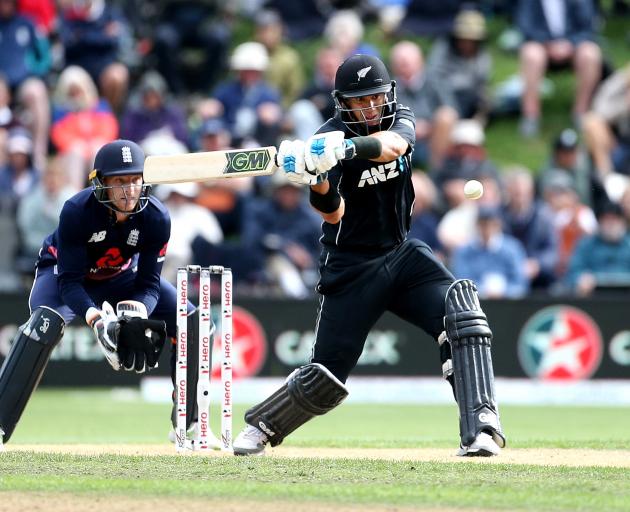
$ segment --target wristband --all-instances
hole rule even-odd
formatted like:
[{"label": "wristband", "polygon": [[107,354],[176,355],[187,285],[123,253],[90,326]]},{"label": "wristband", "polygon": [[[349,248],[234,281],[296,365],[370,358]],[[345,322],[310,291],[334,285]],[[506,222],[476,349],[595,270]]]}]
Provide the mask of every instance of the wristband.
[{"label": "wristband", "polygon": [[319,211],[326,214],[335,212],[339,208],[341,201],[341,197],[336,188],[330,185],[327,194],[320,194],[313,191],[313,189],[310,190],[310,204]]},{"label": "wristband", "polygon": [[[382,146],[381,142],[378,138],[370,136],[363,136],[359,137],[354,137],[345,141],[351,143],[354,147],[354,154],[349,158],[371,159],[378,158],[382,152]],[[349,144],[346,144],[346,154],[348,154]]]}]

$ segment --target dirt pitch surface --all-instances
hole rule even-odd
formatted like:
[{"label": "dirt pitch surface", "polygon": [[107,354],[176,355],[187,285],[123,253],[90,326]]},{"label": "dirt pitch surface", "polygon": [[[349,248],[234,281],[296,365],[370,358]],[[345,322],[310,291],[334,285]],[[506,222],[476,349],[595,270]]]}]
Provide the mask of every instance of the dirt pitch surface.
[{"label": "dirt pitch surface", "polygon": [[[588,466],[617,467],[630,468],[630,450],[555,449],[546,448],[534,449],[505,449],[499,457],[485,458],[468,458],[455,456],[455,449],[382,449],[346,448],[300,448],[283,446],[268,450],[267,456],[278,457],[348,458],[355,459],[409,460],[427,462],[482,463],[540,465],[545,466],[570,466],[575,467]],[[87,445],[83,444],[71,445],[6,445],[6,451],[31,451],[43,453],[61,453],[81,455],[110,454],[137,455],[147,456],[156,455],[176,455],[173,445]],[[183,456],[230,456],[224,453],[214,451],[206,454],[188,452]]]}]

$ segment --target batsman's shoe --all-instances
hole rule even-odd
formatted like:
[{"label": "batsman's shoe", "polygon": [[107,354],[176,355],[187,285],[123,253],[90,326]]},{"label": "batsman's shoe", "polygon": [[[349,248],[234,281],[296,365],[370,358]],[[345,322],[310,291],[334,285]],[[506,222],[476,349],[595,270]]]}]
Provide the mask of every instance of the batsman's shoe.
[{"label": "batsman's shoe", "polygon": [[238,436],[233,443],[233,451],[235,455],[243,456],[248,455],[264,455],[265,447],[268,441],[267,435],[257,428],[248,424]]},{"label": "batsman's shoe", "polygon": [[3,439],[5,433],[0,427],[0,452],[4,451],[4,448]]},{"label": "batsman's shoe", "polygon": [[479,457],[487,457],[499,455],[501,449],[488,433],[482,431],[476,438],[470,446],[461,446],[457,454],[458,456]]}]

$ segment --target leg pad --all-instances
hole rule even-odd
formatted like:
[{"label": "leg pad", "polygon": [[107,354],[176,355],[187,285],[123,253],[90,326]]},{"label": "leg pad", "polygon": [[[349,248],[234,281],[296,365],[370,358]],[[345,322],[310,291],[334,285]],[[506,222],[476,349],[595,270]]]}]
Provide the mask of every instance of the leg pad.
[{"label": "leg pad", "polygon": [[348,392],[344,385],[328,370],[323,365],[316,363],[311,363],[295,370],[287,379],[282,387],[264,401],[248,410],[245,415],[245,422],[260,429],[268,436],[271,446],[275,446],[281,443],[286,436],[315,416],[324,414],[339,405],[347,396]]}]

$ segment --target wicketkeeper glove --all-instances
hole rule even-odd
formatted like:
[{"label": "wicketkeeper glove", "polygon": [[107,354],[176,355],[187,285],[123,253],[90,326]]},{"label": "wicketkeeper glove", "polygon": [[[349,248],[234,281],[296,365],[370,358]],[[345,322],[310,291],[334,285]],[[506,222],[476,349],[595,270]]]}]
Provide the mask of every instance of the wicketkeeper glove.
[{"label": "wicketkeeper glove", "polygon": [[117,349],[123,368],[128,371],[135,370],[138,374],[157,367],[159,358],[166,339],[166,325],[164,321],[148,319],[146,308],[143,304],[137,301],[128,300],[117,303],[118,322],[117,341]]},{"label": "wicketkeeper glove", "polygon": [[118,371],[121,367],[121,362],[117,351],[118,327],[118,318],[114,311],[112,306],[106,301],[102,305],[101,311],[91,306],[86,313],[86,321],[94,331],[99,345],[107,360],[114,370]]}]

